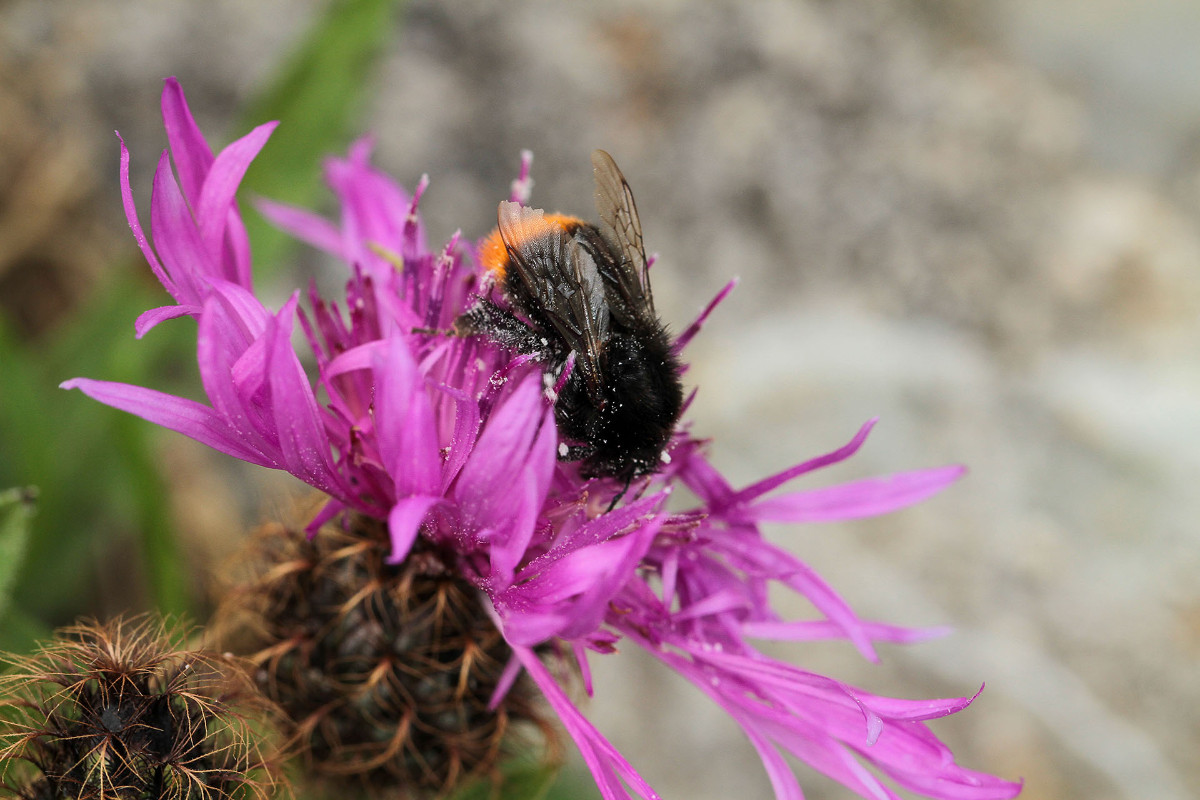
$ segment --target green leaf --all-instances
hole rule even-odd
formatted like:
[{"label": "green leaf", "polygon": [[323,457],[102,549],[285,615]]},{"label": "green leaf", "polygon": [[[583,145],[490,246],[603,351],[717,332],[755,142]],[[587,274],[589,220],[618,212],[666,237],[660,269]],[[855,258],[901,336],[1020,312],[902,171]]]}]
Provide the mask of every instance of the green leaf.
[{"label": "green leaf", "polygon": [[26,613],[20,607],[12,607],[5,616],[0,627],[0,652],[7,654],[21,654],[33,652],[40,644],[47,642],[53,637],[54,632],[48,625]]},{"label": "green leaf", "polygon": [[[105,551],[109,538],[135,530],[162,545],[171,535],[162,509],[165,495],[162,479],[144,443],[139,451],[129,445],[127,427],[141,425],[146,429],[138,438],[148,440],[153,429],[141,422],[57,386],[63,379],[80,375],[144,384],[154,382],[150,376],[180,369],[194,344],[186,322],[164,327],[142,342],[135,342],[131,326],[138,311],[163,301],[128,268],[114,269],[115,280],[97,292],[87,309],[47,341],[20,342],[0,325],[0,363],[4,363],[4,379],[0,388],[0,443],[6,458],[0,465],[0,482],[36,484],[41,489],[39,512],[16,594],[18,604],[31,613],[48,618],[79,614],[92,579],[97,555]],[[175,614],[186,610],[182,582],[174,581],[168,594],[151,597]],[[177,380],[163,389],[180,391]],[[150,577],[157,590],[164,584]],[[147,532],[147,523],[160,526]]]},{"label": "green leaf", "polygon": [[[372,87],[369,78],[390,39],[399,32],[398,15],[405,0],[332,0],[325,13],[283,65],[267,89],[244,111],[242,130],[269,120],[279,120],[281,124],[249,170],[242,185],[244,191],[286,203],[311,207],[319,197],[322,159],[342,149],[357,131],[361,115]],[[253,247],[256,273],[259,277],[272,273],[282,262],[294,240],[272,227],[257,212],[244,215]]]},{"label": "green leaf", "polygon": [[35,510],[34,500],[37,492],[30,488],[15,488],[0,491],[0,622],[4,621],[11,604],[11,591],[23,562],[30,534],[32,520]]},{"label": "green leaf", "polygon": [[557,779],[547,790],[542,800],[600,800],[601,796],[599,790],[590,773],[578,768],[569,768],[561,771]]},{"label": "green leaf", "polygon": [[522,761],[519,765],[505,767],[502,771],[502,777],[497,781],[479,781],[471,784],[451,796],[448,800],[544,800],[557,779],[560,768],[555,765],[530,764]]},{"label": "green leaf", "polygon": [[187,617],[192,607],[191,582],[178,544],[167,498],[167,489],[155,460],[151,442],[154,432],[140,419],[124,416],[117,421],[117,440],[128,471],[128,478],[134,495],[139,501],[135,510],[151,594],[159,611],[168,616]]}]

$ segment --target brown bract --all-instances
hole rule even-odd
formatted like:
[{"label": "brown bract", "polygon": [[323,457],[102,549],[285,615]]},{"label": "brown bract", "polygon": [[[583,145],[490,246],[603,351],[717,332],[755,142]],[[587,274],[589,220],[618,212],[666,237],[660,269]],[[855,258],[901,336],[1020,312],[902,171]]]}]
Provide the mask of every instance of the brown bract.
[{"label": "brown bract", "polygon": [[13,796],[33,800],[64,798],[187,800],[236,800],[271,797],[280,787],[269,745],[272,708],[251,681],[242,663],[231,656],[185,647],[186,629],[147,617],[103,623],[87,622],[61,630],[53,641],[32,656],[4,658],[12,671],[0,677],[0,786]]},{"label": "brown bract", "polygon": [[519,678],[496,709],[487,707],[512,653],[486,610],[483,594],[454,571],[451,555],[438,552],[421,538],[402,564],[387,563],[391,547],[385,523],[359,516],[327,525],[309,540],[300,525],[268,524],[261,527],[251,543],[251,557],[241,559],[250,572],[218,613],[218,627],[228,645],[258,664],[257,681],[290,718],[290,731],[310,773],[332,787],[348,779],[377,794],[423,797],[447,794],[474,777],[497,778],[499,762],[512,752],[528,752],[537,731],[555,757],[554,727],[544,718],[545,708],[526,678]]}]

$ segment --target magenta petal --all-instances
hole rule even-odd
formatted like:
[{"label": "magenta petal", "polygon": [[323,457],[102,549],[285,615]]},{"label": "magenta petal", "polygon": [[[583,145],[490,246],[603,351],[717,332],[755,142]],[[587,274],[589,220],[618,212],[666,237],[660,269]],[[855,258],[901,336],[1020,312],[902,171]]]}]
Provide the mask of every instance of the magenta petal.
[{"label": "magenta petal", "polygon": [[120,180],[122,200],[127,221],[133,233],[136,242],[156,277],[172,297],[181,302],[183,301],[179,289],[164,268],[150,245],[140,224],[132,193],[129,171],[130,156],[123,140],[118,133],[120,144]]},{"label": "magenta petal", "polygon": [[543,562],[532,577],[498,594],[495,603],[506,637],[511,643],[532,646],[552,636],[573,640],[592,634],[601,624],[615,596],[635,575],[637,566],[645,556],[664,520],[660,517],[649,520],[630,534],[574,551],[555,562]]},{"label": "magenta petal", "polygon": [[203,242],[192,218],[191,211],[172,174],[169,158],[164,150],[156,169],[151,202],[151,224],[156,248],[168,273],[180,292],[179,301],[201,305],[207,292],[208,282],[215,273]]},{"label": "magenta petal", "polygon": [[497,709],[523,671],[523,667],[519,659],[514,654],[509,659],[499,679],[496,683],[496,687],[488,703],[488,710],[493,711]]},{"label": "magenta petal", "polygon": [[256,340],[264,334],[272,317],[271,313],[252,292],[237,284],[218,279],[211,285],[213,295],[220,298],[222,305],[228,313],[227,320],[247,343]]},{"label": "magenta petal", "polygon": [[228,208],[225,235],[225,250],[223,257],[225,272],[233,283],[248,289],[253,287],[250,245],[247,232],[236,203]]},{"label": "magenta petal", "polygon": [[[776,747],[772,745],[769,738],[750,725],[743,724],[743,731],[757,752],[771,783],[776,800],[804,800],[804,795],[793,770]],[[726,706],[726,710],[736,720],[741,721],[735,710]]]},{"label": "magenta petal", "polygon": [[63,389],[79,389],[89,397],[190,437],[219,451],[258,465],[273,467],[279,466],[265,456],[247,447],[241,438],[213,409],[196,402],[141,387],[118,383],[76,378],[60,384]]},{"label": "magenta petal", "polygon": [[[554,465],[553,440],[536,436],[544,426],[554,427],[550,407],[543,402],[540,375],[532,374],[523,380],[507,399],[493,412],[460,474],[453,491],[465,521],[475,528],[509,529],[514,516],[524,502],[524,494],[515,491],[521,480],[533,480],[545,489]],[[531,451],[536,442],[545,453]]]},{"label": "magenta petal", "polygon": [[344,257],[343,238],[340,230],[334,223],[313,212],[264,199],[259,198],[254,201],[255,208],[270,222],[278,228],[289,233],[299,240],[337,257]]},{"label": "magenta petal", "polygon": [[[590,634],[598,628],[608,610],[613,598],[636,573],[637,567],[646,554],[664,520],[660,517],[645,524],[635,532],[621,539],[589,549],[594,551],[602,547],[616,552],[606,553],[610,567],[605,571],[605,559],[598,558],[578,572],[580,576],[590,575],[589,584],[573,604],[571,623],[563,629],[560,635],[567,639],[573,639]],[[580,568],[579,559],[587,551],[579,551],[572,556],[576,568]],[[563,584],[570,584],[570,576],[563,578]]]},{"label": "magenta petal", "polygon": [[336,518],[347,509],[346,504],[338,500],[331,498],[325,502],[320,510],[306,526],[305,531],[309,539],[313,538],[319,529]]},{"label": "magenta petal", "polygon": [[828,488],[787,494],[762,500],[743,511],[746,515],[760,522],[820,522],[855,519],[880,515],[904,508],[927,499],[953,483],[965,473],[965,468],[957,464],[945,467],[902,473],[848,483]]},{"label": "magenta petal", "polygon": [[430,509],[442,500],[440,497],[416,495],[399,499],[388,514],[388,526],[393,549],[387,559],[389,563],[399,563],[406,558],[420,531],[420,527]]},{"label": "magenta petal", "polygon": [[[512,583],[517,566],[524,557],[535,530],[538,515],[545,493],[545,486],[526,476],[517,476],[508,500],[512,501],[512,516],[507,526],[491,536],[490,545],[491,580],[494,585],[505,586]],[[546,436],[552,426],[543,427],[542,435]]]},{"label": "magenta petal", "polygon": [[854,455],[866,440],[867,436],[878,420],[872,419],[863,425],[853,439],[844,446],[824,455],[811,459],[768,478],[757,482],[737,492],[734,499],[735,503],[746,504],[785,483],[809,472],[840,462]]},{"label": "magenta petal", "polygon": [[659,796],[606,739],[575,707],[536,654],[528,648],[515,646],[513,650],[564,725],[579,749],[582,756],[597,783],[604,800],[630,800],[630,796],[621,782],[623,778],[640,797],[646,800],[661,800]]},{"label": "magenta petal", "polygon": [[[742,632],[746,637],[782,641],[816,641],[843,638],[845,633],[843,628],[828,621],[805,620],[796,622],[753,621],[742,624]],[[951,633],[952,629],[945,626],[914,628],[878,623],[860,622],[857,627],[873,641],[910,644],[943,637]]]},{"label": "magenta petal", "polygon": [[[956,768],[952,777],[943,776],[934,770],[917,768],[905,772],[892,767],[887,772],[901,786],[924,796],[944,800],[1004,800],[1018,796],[1023,788],[1023,783],[1006,781],[991,775],[961,768]],[[864,755],[870,760],[870,753]]]},{"label": "magenta petal", "polygon": [[266,335],[269,346],[267,366],[275,428],[278,435],[284,464],[289,472],[313,486],[335,496],[345,496],[331,459],[330,442],[324,430],[320,412],[312,388],[291,345],[292,324],[298,295],[293,295],[269,325]]},{"label": "magenta petal", "polygon": [[[272,122],[258,126],[248,134],[233,142],[217,156],[205,179],[196,209],[196,222],[200,229],[203,240],[209,244],[210,257],[219,262],[223,245],[228,212],[232,205],[239,185],[247,169],[279,123]],[[225,274],[226,279],[236,282],[239,277],[235,274]]]},{"label": "magenta petal", "polygon": [[175,78],[171,77],[165,80],[161,103],[162,116],[173,160],[186,196],[194,201],[199,198],[205,178],[214,159],[212,152],[191,113],[181,86]]},{"label": "magenta petal", "polygon": [[474,448],[482,425],[482,418],[478,402],[465,392],[449,387],[441,387],[445,392],[454,399],[454,423],[449,456],[444,468],[441,491],[445,492],[458,475]]},{"label": "magenta petal", "polygon": [[542,566],[535,577],[520,586],[519,590],[526,596],[549,605],[562,603],[580,595],[611,584],[604,592],[610,597],[629,576],[628,568],[637,565],[663,521],[655,518],[628,536],[617,538],[575,551],[551,564]]},{"label": "magenta petal", "polygon": [[736,287],[739,279],[733,278],[721,290],[706,306],[697,317],[680,335],[673,344],[673,348],[676,353],[684,349],[691,340],[701,329],[709,316],[715,309]]},{"label": "magenta petal", "polygon": [[[897,795],[879,782],[832,736],[825,730],[819,705],[805,708],[800,716],[790,714],[786,699],[763,693],[763,687],[734,672],[716,671],[658,648],[648,648],[648,652],[666,663],[689,680],[721,707],[739,724],[758,752],[771,778],[774,790],[786,797],[802,797],[798,784],[785,766],[777,747],[782,747],[814,768],[841,782],[864,797],[899,800]],[[765,697],[772,697],[774,702],[764,702]]]},{"label": "magenta petal", "polygon": [[392,266],[371,250],[371,243],[404,255],[405,249],[404,230],[409,221],[411,206],[409,195],[387,176],[371,168],[368,162],[371,148],[370,139],[361,139],[352,145],[349,159],[330,159],[326,166],[326,179],[342,202],[343,255],[349,262],[362,264],[369,273],[376,274],[390,270]]},{"label": "magenta petal", "polygon": [[707,508],[706,510],[723,511],[732,503],[734,495],[732,488],[722,475],[705,459],[694,453],[685,453],[680,456],[684,462],[679,473],[680,477],[688,487],[699,496]]},{"label": "magenta petal", "polygon": [[379,451],[387,471],[394,481],[397,498],[412,494],[432,495],[440,489],[442,460],[439,451],[439,443],[426,382],[404,340],[397,335],[389,340],[385,355],[375,357],[376,412],[375,417]]},{"label": "magenta petal", "polygon": [[669,495],[666,490],[636,501],[585,522],[569,537],[556,543],[551,549],[528,562],[522,569],[520,577],[525,578],[537,573],[546,566],[582,548],[603,542],[618,534],[650,521]]},{"label": "magenta petal", "polygon": [[139,315],[135,323],[135,335],[138,340],[160,323],[164,321],[188,315],[196,315],[202,310],[199,305],[175,305],[159,307],[148,310]]},{"label": "magenta petal", "polygon": [[[710,692],[707,672],[700,672],[697,686],[718,697],[745,728],[760,730],[805,762],[866,796],[897,797],[851,755],[857,752],[898,784],[934,798],[972,798],[992,800],[1014,796],[1020,785],[964,769],[955,764],[951,752],[919,721],[960,711],[972,698],[925,701],[910,701],[876,697],[843,684],[775,662],[714,651],[704,651],[696,656],[718,667],[722,678]],[[753,694],[745,695],[740,686],[755,686]],[[676,663],[676,668],[688,672],[688,665]],[[754,694],[772,702],[766,704],[754,698]],[[864,715],[868,725],[863,731]]]},{"label": "magenta petal", "polygon": [[[197,360],[203,385],[213,407],[244,440],[265,453],[275,450],[264,432],[270,428],[256,404],[254,391],[244,392],[244,383],[236,378],[238,369],[245,361],[245,356],[253,343],[244,331],[231,319],[232,315],[222,296],[215,295],[210,298],[200,319],[197,340]],[[263,380],[259,377],[257,382],[260,387]]]},{"label": "magenta petal", "polygon": [[720,536],[717,543],[727,559],[744,571],[780,582],[804,597],[832,622],[840,627],[845,635],[867,659],[875,661],[877,656],[869,638],[863,630],[861,621],[842,597],[807,564],[793,555],[765,541],[743,535],[741,529],[736,528]]},{"label": "magenta petal", "polygon": [[879,714],[891,720],[908,721],[923,721],[945,717],[962,711],[973,703],[983,691],[984,685],[972,695],[963,697],[941,698],[914,700],[902,699],[876,695],[859,690],[855,692],[856,696]]}]

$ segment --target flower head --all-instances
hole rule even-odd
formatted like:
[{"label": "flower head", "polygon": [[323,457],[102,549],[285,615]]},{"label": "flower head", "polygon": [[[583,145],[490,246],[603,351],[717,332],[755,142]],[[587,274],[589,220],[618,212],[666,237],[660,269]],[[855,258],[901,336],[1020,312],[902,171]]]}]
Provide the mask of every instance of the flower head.
[{"label": "flower head", "polygon": [[[578,746],[605,798],[659,797],[576,707],[544,659],[547,645],[578,666],[590,694],[587,658],[613,652],[621,639],[638,645],[703,691],[738,723],[758,751],[780,798],[800,798],[801,790],[782,753],[789,753],[866,797],[896,797],[885,781],[937,799],[1015,797],[1021,786],[960,767],[923,722],[963,709],[972,697],[914,702],[880,697],[765,656],[753,641],[845,638],[871,660],[877,641],[911,641],[932,634],[861,620],[809,566],[763,538],[758,523],[844,520],[886,513],[928,498],[962,475],[956,466],[900,474],[817,490],[779,492],[785,483],[854,455],[873,426],[869,421],[846,446],[737,490],[707,460],[705,445],[682,427],[673,434],[658,472],[639,478],[627,494],[621,480],[584,477],[577,463],[560,461],[553,400],[537,360],[507,351],[482,338],[445,334],[488,285],[471,265],[475,249],[457,235],[437,251],[428,250],[417,210],[425,179],[411,196],[370,165],[367,139],[327,164],[326,178],[341,204],[340,220],[266,202],[260,208],[276,225],[347,263],[348,277],[343,305],[309,290],[303,311],[299,291],[273,312],[253,294],[244,230],[234,197],[237,182],[272,129],[263,125],[214,157],[195,126],[177,82],[169,80],[162,103],[170,147],[156,171],[151,212],[153,247],[143,234],[129,189],[128,157],[122,143],[122,186],[128,218],[144,254],[176,304],[145,313],[138,323],[139,336],[164,319],[187,314],[198,320],[198,362],[207,404],[138,387],[79,378],[63,384],[250,462],[288,471],[329,496],[310,528],[359,515],[386,522],[392,563],[404,562],[418,541],[437,550],[459,577],[478,589],[511,651],[511,660],[491,702],[497,704],[522,671],[538,686]],[[783,621],[767,602],[772,583],[809,599],[820,619]],[[316,382],[310,381],[291,339],[298,321],[316,362]],[[681,484],[698,498],[691,508],[668,510],[666,499]],[[673,343],[678,353],[732,284]],[[524,202],[528,185],[528,156],[511,200]]]}]

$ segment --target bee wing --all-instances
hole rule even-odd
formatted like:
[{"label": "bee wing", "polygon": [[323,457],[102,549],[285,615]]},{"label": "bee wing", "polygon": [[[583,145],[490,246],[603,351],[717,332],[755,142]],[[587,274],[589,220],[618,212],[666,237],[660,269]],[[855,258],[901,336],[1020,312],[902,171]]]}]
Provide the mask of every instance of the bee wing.
[{"label": "bee wing", "polygon": [[632,193],[623,175],[610,155],[602,150],[594,150],[591,155],[594,171],[596,208],[603,225],[602,233],[609,241],[619,259],[614,275],[603,274],[604,278],[617,292],[627,312],[644,320],[653,321],[655,317],[648,273],[648,264],[644,249],[642,230]]},{"label": "bee wing", "polygon": [[559,226],[545,220],[543,211],[506,201],[499,204],[498,227],[511,261],[540,311],[576,355],[576,367],[582,371],[589,394],[597,406],[602,398],[601,360],[604,347],[609,338],[609,314],[602,280],[593,256]]}]

